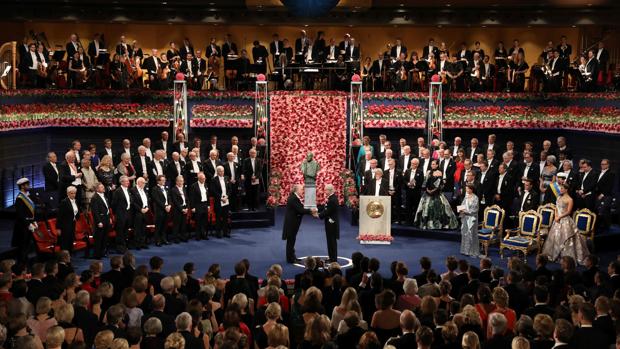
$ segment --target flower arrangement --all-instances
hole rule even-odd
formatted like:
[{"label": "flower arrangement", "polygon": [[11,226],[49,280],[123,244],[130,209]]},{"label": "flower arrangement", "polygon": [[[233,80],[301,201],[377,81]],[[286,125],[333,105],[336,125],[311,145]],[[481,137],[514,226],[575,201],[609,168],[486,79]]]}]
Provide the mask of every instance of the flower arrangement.
[{"label": "flower arrangement", "polygon": [[272,142],[271,153],[271,168],[282,173],[279,204],[285,204],[293,184],[298,183],[303,183],[303,177],[300,166],[308,151],[312,151],[316,161],[320,164],[321,168],[317,176],[317,202],[322,203],[325,199],[325,192],[322,190],[327,183],[333,184],[340,200],[343,200],[342,181],[338,173],[344,170],[346,154],[346,115],[347,99],[345,94],[300,93],[286,94],[276,93],[270,97],[270,129]]},{"label": "flower arrangement", "polygon": [[380,234],[362,234],[358,235],[357,240],[362,241],[375,241],[386,242],[390,242],[394,240],[393,236],[384,234],[378,235]]},{"label": "flower arrangement", "polygon": [[[0,91],[0,96],[7,97],[37,97],[60,98],[86,98],[90,97],[103,98],[125,98],[138,99],[142,98],[147,99],[171,99],[173,95],[173,91],[157,91],[145,89],[115,90],[108,89],[96,90],[83,90],[59,89],[55,90],[43,89],[26,89],[22,90],[4,90]],[[228,91],[193,91],[189,90],[187,94],[189,100],[226,100],[231,99],[254,100],[254,92]]]},{"label": "flower arrangement", "polygon": [[267,207],[277,207],[280,202],[280,194],[282,177],[282,173],[276,170],[272,170],[270,174],[269,181],[268,190]]},{"label": "flower arrangement", "polygon": [[370,105],[365,108],[365,113],[364,126],[368,128],[424,128],[425,126],[426,109],[422,106],[409,104],[397,105],[388,105],[376,104],[374,105]]},{"label": "flower arrangement", "polygon": [[[487,102],[510,101],[549,101],[568,100],[578,98],[578,99],[601,100],[620,100],[620,93],[579,93],[575,92],[569,93],[553,93],[542,95],[538,93],[490,92],[472,93],[474,92],[462,93],[454,92],[444,97],[444,100],[453,101],[466,101]],[[408,101],[428,101],[428,92],[407,92],[403,93],[383,92],[368,92],[363,95],[364,100],[371,101],[378,101],[382,100],[393,101],[399,100]]]},{"label": "flower arrangement", "polygon": [[253,128],[253,107],[249,105],[223,104],[224,105],[202,104],[197,104],[192,107],[192,118],[189,126],[198,128],[203,127],[239,128]]},{"label": "flower arrangement", "polygon": [[343,183],[343,193],[345,204],[348,207],[352,209],[357,209],[359,205],[359,198],[358,200],[356,185],[354,173],[351,170],[347,169],[339,173]]},{"label": "flower arrangement", "polygon": [[17,129],[49,127],[165,127],[169,125],[173,110],[171,105],[165,104],[110,103],[42,104],[27,104],[5,105],[0,106],[0,131],[5,131]]}]

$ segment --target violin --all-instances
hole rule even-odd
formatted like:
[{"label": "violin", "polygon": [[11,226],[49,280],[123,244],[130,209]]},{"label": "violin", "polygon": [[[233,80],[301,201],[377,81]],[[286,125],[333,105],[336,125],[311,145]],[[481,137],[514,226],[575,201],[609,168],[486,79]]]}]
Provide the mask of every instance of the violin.
[{"label": "violin", "polygon": [[219,58],[215,55],[211,55],[213,56],[209,57],[208,63],[208,67],[209,75],[213,78],[217,78],[219,75],[220,65]]}]

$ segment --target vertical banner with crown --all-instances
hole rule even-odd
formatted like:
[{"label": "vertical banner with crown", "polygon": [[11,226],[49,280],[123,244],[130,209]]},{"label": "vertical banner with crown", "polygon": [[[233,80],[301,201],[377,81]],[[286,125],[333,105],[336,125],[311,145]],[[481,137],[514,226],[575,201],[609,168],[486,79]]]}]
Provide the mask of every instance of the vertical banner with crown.
[{"label": "vertical banner with crown", "polygon": [[359,75],[355,74],[352,79],[350,86],[349,109],[349,124],[348,141],[349,147],[348,162],[344,165],[351,169],[355,169],[357,156],[360,148],[356,141],[362,139],[364,130],[363,129],[363,93],[362,82]]},{"label": "vertical banner with crown", "polygon": [[433,139],[439,139],[439,141],[443,141],[443,131],[442,127],[443,123],[442,91],[442,85],[441,81],[432,81],[429,86],[429,94],[428,115],[426,127],[427,129],[427,144],[432,144]]},{"label": "vertical banner with crown", "polygon": [[174,80],[174,91],[173,97],[174,101],[173,118],[173,125],[174,129],[173,136],[173,141],[176,142],[177,141],[176,137],[178,133],[182,133],[185,135],[185,139],[187,140],[189,128],[188,116],[187,109],[187,85],[185,80]]}]

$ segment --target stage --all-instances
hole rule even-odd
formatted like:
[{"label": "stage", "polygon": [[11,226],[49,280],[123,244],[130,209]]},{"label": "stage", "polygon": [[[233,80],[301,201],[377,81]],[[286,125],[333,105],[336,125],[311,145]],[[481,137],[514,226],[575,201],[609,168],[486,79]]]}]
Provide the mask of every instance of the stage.
[{"label": "stage", "polygon": [[[271,264],[278,263],[284,267],[284,277],[289,279],[302,270],[299,266],[287,264],[285,257],[285,243],[281,238],[284,208],[278,208],[275,213],[275,225],[270,227],[233,229],[231,239],[220,239],[212,238],[207,241],[196,241],[160,247],[153,246],[147,250],[133,251],[138,265],[147,264],[150,258],[157,255],[165,259],[163,270],[167,275],[181,270],[185,262],[194,262],[196,266],[196,277],[202,277],[212,263],[220,263],[223,277],[227,277],[234,273],[234,264],[243,258],[248,258],[251,263],[251,273],[262,278]],[[395,238],[391,245],[362,245],[357,241],[358,227],[351,225],[347,208],[341,208],[341,237],[338,243],[338,260],[341,265],[348,265],[351,254],[357,250],[367,256],[378,258],[381,262],[381,273],[386,277],[390,274],[389,267],[393,260],[405,261],[412,276],[420,272],[418,261],[420,257],[427,256],[431,258],[434,268],[439,272],[445,272],[445,256],[453,255],[459,258],[464,258],[477,265],[478,259],[463,256],[459,254],[460,242],[460,233],[456,231],[424,232],[408,227],[394,226]],[[309,256],[326,256],[327,252],[326,240],[322,221],[306,215],[302,221],[296,244],[297,257]],[[0,221],[0,251],[5,251],[9,247],[12,230],[12,221],[4,219]],[[617,250],[603,251],[604,246],[618,246],[601,242],[597,246],[603,267],[616,258]],[[489,254],[494,264],[506,268],[507,257],[511,255],[507,250],[503,260],[499,258],[498,250],[495,246],[490,249]],[[82,258],[83,254],[79,252],[72,260],[78,271],[86,269],[91,261]],[[617,225],[609,234],[616,238],[620,236]],[[528,257],[528,263],[533,266],[535,255],[531,253]],[[109,268],[108,259],[104,259],[105,269]],[[552,264],[551,268],[557,268],[558,264]]]}]

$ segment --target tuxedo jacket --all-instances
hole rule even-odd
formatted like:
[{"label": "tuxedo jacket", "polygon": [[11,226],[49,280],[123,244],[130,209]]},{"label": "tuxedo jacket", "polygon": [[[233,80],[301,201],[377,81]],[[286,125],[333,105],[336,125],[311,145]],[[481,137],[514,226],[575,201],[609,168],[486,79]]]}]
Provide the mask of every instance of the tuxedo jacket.
[{"label": "tuxedo jacket", "polygon": [[[193,208],[197,208],[201,204],[202,200],[198,181],[189,186],[187,190],[189,197],[189,205]],[[208,198],[210,194],[210,181],[205,179],[204,187],[205,185],[207,200],[207,205],[209,202]]]},{"label": "tuxedo jacket", "polygon": [[107,227],[110,223],[109,210],[109,205],[112,204],[108,201],[104,202],[100,195],[96,194],[92,198],[90,202],[90,209],[92,213],[93,217],[94,224],[96,227],[100,223]]},{"label": "tuxedo jacket", "polygon": [[[270,46],[270,52],[272,56],[275,56],[276,52],[276,45],[274,41],[272,40],[270,43],[269,48]],[[278,43],[277,50],[278,54],[282,54],[284,52],[283,49],[283,41],[279,40]]]},{"label": "tuxedo jacket", "polygon": [[164,142],[163,139],[162,141],[161,139],[156,142],[155,141],[155,145],[154,149],[157,150],[164,150],[164,143],[166,144],[166,150],[165,150],[167,158],[168,156],[169,158],[173,151],[172,142],[169,140]]},{"label": "tuxedo jacket", "polygon": [[169,161],[169,162],[166,168],[166,179],[174,183],[176,179],[176,177],[185,175],[184,174],[185,164],[185,162],[181,160],[179,160],[180,172],[179,172],[174,161]]},{"label": "tuxedo jacket", "polygon": [[[72,42],[68,42],[66,45],[67,61],[72,60],[73,58],[74,53],[78,51],[77,50],[75,46],[74,46]],[[26,56],[28,56],[27,54]],[[79,45],[78,46],[79,48]]]},{"label": "tuxedo jacket", "polygon": [[[74,175],[72,175],[69,165],[65,161],[63,163],[57,166],[59,173],[59,188],[61,196],[66,196],[66,188],[70,186],[72,182],[76,179]],[[78,172],[81,170],[77,167]]]},{"label": "tuxedo jacket", "polygon": [[[391,57],[395,57],[397,59],[399,58],[397,54],[397,46],[393,46],[391,49],[390,55]],[[400,54],[405,53],[406,56],[407,54],[407,47],[403,45],[401,45],[401,47]]]},{"label": "tuxedo jacket", "polygon": [[597,178],[596,190],[596,194],[602,194],[606,196],[612,196],[615,182],[615,174],[608,169],[599,179]]},{"label": "tuxedo jacket", "polygon": [[57,163],[56,168],[58,173],[54,169],[52,165],[48,162],[43,166],[43,170],[45,182],[45,191],[58,191],[60,184],[60,170]]},{"label": "tuxedo jacket", "polygon": [[[472,149],[470,145],[466,150],[466,155],[468,159],[472,159],[473,162],[475,163],[476,162],[476,158],[478,154],[485,154],[485,150],[478,146],[477,147]],[[472,158],[471,155],[473,151],[473,155],[474,153],[473,160]]]},{"label": "tuxedo jacket", "polygon": [[497,188],[501,185],[501,200],[507,203],[510,203],[512,198],[514,198],[515,186],[514,177],[508,173],[506,173],[503,178],[502,183],[499,182],[501,177],[497,173],[497,181],[495,187],[496,194],[500,194],[497,192]]},{"label": "tuxedo jacket", "polygon": [[217,166],[218,166],[222,165],[219,159],[215,159],[215,168],[213,165],[211,159],[206,159],[203,163],[202,167],[208,180],[210,181],[216,174]]},{"label": "tuxedo jacket", "polygon": [[[400,196],[400,192],[403,184],[403,173],[398,168],[394,168],[394,173],[393,186],[396,193],[394,194]],[[388,185],[388,190],[389,188],[389,183],[390,173],[393,171],[389,169],[386,171],[384,171],[383,177],[386,181]]]},{"label": "tuxedo jacket", "polygon": [[[160,58],[155,56],[151,56],[142,61],[142,68],[147,71],[147,74],[156,74],[157,72],[157,67],[162,67],[162,63]],[[157,65],[154,63],[157,62]]]},{"label": "tuxedo jacket", "polygon": [[[530,167],[527,174],[527,178],[532,180],[535,184],[539,181],[540,175],[540,167],[538,162],[534,161],[530,164]],[[517,173],[517,177],[516,179],[520,182],[523,177],[525,174],[525,170],[527,166],[527,164],[526,163],[522,163],[516,173]]]},{"label": "tuxedo jacket", "polygon": [[134,187],[130,189],[131,201],[131,205],[134,210],[135,213],[142,213],[139,211],[143,208],[149,208],[150,206],[148,195],[149,195],[148,192],[145,187],[144,191],[147,197],[147,200],[148,201],[144,202],[139,194],[137,187]]},{"label": "tuxedo jacket", "polygon": [[585,194],[590,193],[594,194],[594,192],[596,189],[599,173],[593,169],[594,170],[591,170],[589,174],[584,178],[585,173],[580,173],[577,185],[577,189],[579,190],[583,186],[584,195]]},{"label": "tuxedo jacket", "polygon": [[233,179],[232,173],[229,162],[227,161],[221,164],[224,168],[224,175],[232,180],[235,180],[235,183],[238,183],[241,175],[241,168],[239,164],[234,162],[233,163],[234,174],[235,174]]},{"label": "tuxedo jacket", "polygon": [[[216,210],[221,209],[222,207],[221,197],[224,190],[218,176],[211,179],[209,189],[209,193],[214,199],[214,205]],[[227,197],[230,197],[231,187],[229,178],[224,176],[224,183]]]},{"label": "tuxedo jacket", "polygon": [[244,158],[242,170],[246,182],[249,183],[251,182],[251,177],[253,176],[257,177],[262,182],[263,161],[257,158],[255,160],[255,165],[253,170],[250,157],[245,159]]},{"label": "tuxedo jacket", "polygon": [[[388,165],[388,160],[390,160],[384,157],[379,160],[379,168],[380,168],[384,171],[385,171]],[[390,158],[395,160],[395,162],[396,168],[400,170],[402,174],[402,172],[403,172],[401,167],[400,166],[400,159],[396,159],[392,158]]]},{"label": "tuxedo jacket", "polygon": [[[383,196],[387,196],[389,195],[389,191],[388,182],[386,178],[382,177],[378,195]],[[364,194],[367,195],[374,196],[376,193],[376,179],[366,183],[365,191]]]},{"label": "tuxedo jacket", "polygon": [[116,45],[116,49],[115,50],[116,54],[121,55],[127,54],[130,57],[134,56],[133,55],[133,50],[131,45],[127,44],[124,46],[120,43]]},{"label": "tuxedo jacket", "polygon": [[[538,208],[539,196],[538,192],[532,190],[526,194],[525,191],[518,197],[516,214],[520,211],[524,211],[535,210]],[[527,197],[524,202],[525,194]],[[523,202],[523,206],[521,206],[522,204]]]},{"label": "tuxedo jacket", "polygon": [[61,201],[58,209],[57,222],[57,229],[61,229],[61,235],[70,234],[74,234],[75,230],[75,222],[79,216],[80,212],[79,206],[80,206],[78,202],[75,203],[78,207],[78,213],[75,215],[71,204],[69,199],[67,197]]},{"label": "tuxedo jacket", "polygon": [[[151,196],[153,211],[156,216],[162,215],[166,215],[165,209],[166,205],[166,198],[162,192],[162,188],[156,185],[151,188]],[[170,205],[170,197],[168,189],[164,187],[163,190],[166,191],[166,195],[168,195],[168,205]]]},{"label": "tuxedo jacket", "polygon": [[198,172],[195,172],[191,160],[188,160],[185,164],[184,170],[185,180],[187,185],[190,185],[196,182],[198,173],[204,170],[204,167],[202,163],[198,160],[196,160],[198,168]]},{"label": "tuxedo jacket", "polygon": [[168,161],[164,159],[162,160],[155,160],[151,161],[150,171],[150,175],[152,179],[156,179],[157,175],[158,175],[157,170],[156,163],[160,164],[162,173],[161,174],[165,176],[167,171]]},{"label": "tuxedo jacket", "polygon": [[[234,52],[234,54],[239,55],[240,53],[237,49],[237,45],[234,43],[225,42],[222,46],[221,48],[222,50],[222,54],[225,60],[229,59],[227,57],[229,53]],[[282,47],[281,45],[280,48]]]},{"label": "tuxedo jacket", "polygon": [[[115,163],[117,164],[121,161],[121,157],[123,153],[126,153],[125,149],[123,148],[120,150],[116,152],[114,159]],[[131,148],[129,151],[131,161],[133,162],[133,158],[134,159],[136,155]]]},{"label": "tuxedo jacket", "polygon": [[131,203],[132,197],[130,189],[129,192],[129,204],[127,201],[127,199],[124,194],[121,186],[119,186],[113,193],[111,206],[114,214],[118,221],[127,217],[129,211],[127,208],[128,204],[131,207]]},{"label": "tuxedo jacket", "polygon": [[[372,181],[373,179],[374,181],[373,171],[374,170],[370,169],[366,171],[365,171],[363,176],[364,178],[364,184],[366,185]],[[385,170],[384,173],[385,175]]]},{"label": "tuxedo jacket", "polygon": [[194,49],[192,45],[187,46],[187,47],[184,45],[182,45],[179,50],[179,52],[181,59],[185,60],[187,56],[187,53],[191,53],[193,57],[194,53]]},{"label": "tuxedo jacket", "polygon": [[296,236],[304,214],[309,214],[311,213],[310,209],[306,209],[303,204],[300,200],[295,193],[290,193],[287,200],[286,211],[283,226],[282,241]]},{"label": "tuxedo jacket", "polygon": [[[187,76],[191,75],[190,74],[190,68],[187,59],[183,59],[180,66],[180,70]],[[198,61],[196,59],[192,59],[191,62],[191,74],[194,78],[198,75],[199,65]]]},{"label": "tuxedo jacket", "polygon": [[[182,210],[189,207],[190,202],[185,188],[180,189],[175,185],[170,189],[169,194],[169,202],[172,208],[172,211],[178,214],[182,214]],[[183,200],[181,192],[185,195],[185,203],[184,205]]]},{"label": "tuxedo jacket", "polygon": [[[411,160],[415,157],[417,157],[418,156],[414,156],[413,152],[409,154],[409,158],[407,159],[405,159],[405,155],[400,156],[397,166],[398,167],[404,172],[405,171],[409,168],[411,164]],[[422,165],[422,161],[420,161],[420,166]]]},{"label": "tuxedo jacket", "polygon": [[362,158],[357,164],[357,168],[356,171],[358,175],[358,176],[363,177],[365,176],[366,169],[365,171],[366,165],[366,158]]},{"label": "tuxedo jacket", "polygon": [[[423,53],[422,58],[426,59],[429,55],[430,48],[427,44],[423,49]],[[439,48],[433,45],[432,52],[434,55],[435,59],[439,59]]]},{"label": "tuxedo jacket", "polygon": [[500,163],[498,159],[494,157],[490,162],[490,164],[488,160],[484,160],[487,161],[488,168],[497,171]]},{"label": "tuxedo jacket", "polygon": [[414,169],[410,168],[405,171],[405,172],[402,178],[402,185],[409,191],[414,191],[421,192],[421,190],[423,183],[424,179],[424,175],[420,169],[421,168],[416,168],[413,178],[414,179],[416,184],[414,188],[411,188],[408,186],[411,179],[411,173]]},{"label": "tuxedo jacket", "polygon": [[324,210],[319,213],[319,218],[323,219],[325,228],[326,234],[334,235],[336,239],[339,239],[339,225],[338,200],[337,195],[333,194],[328,197]]},{"label": "tuxedo jacket", "polygon": [[206,51],[206,56],[204,57],[208,58],[212,56],[215,56],[220,57],[222,52],[220,47],[217,45],[211,45],[209,44],[206,48],[205,53]]},{"label": "tuxedo jacket", "polygon": [[[443,190],[446,191],[453,191],[455,183],[454,182],[454,176],[456,169],[456,164],[453,159],[449,159],[447,167],[445,171],[445,177],[443,181],[443,186],[444,184]],[[440,167],[439,169],[442,171],[443,174],[446,160],[445,159],[440,161]]]},{"label": "tuxedo jacket", "polygon": [[145,162],[146,168],[143,168],[142,163],[140,156],[137,156],[132,159],[132,165],[133,165],[136,172],[136,176],[138,177],[142,177],[144,172],[145,173],[150,177],[152,173],[152,166],[151,161],[149,157],[145,155]]},{"label": "tuxedo jacket", "polygon": [[[181,152],[181,144],[180,142],[174,142],[172,145],[172,152],[176,152],[180,154]],[[182,144],[183,144],[185,148],[189,148],[189,144],[187,142],[183,142]]]},{"label": "tuxedo jacket", "polygon": [[478,195],[481,201],[484,198],[486,205],[491,205],[494,200],[494,196],[496,192],[497,176],[497,172],[489,168],[483,178],[483,174],[481,173],[478,180],[479,187],[478,188]]}]

